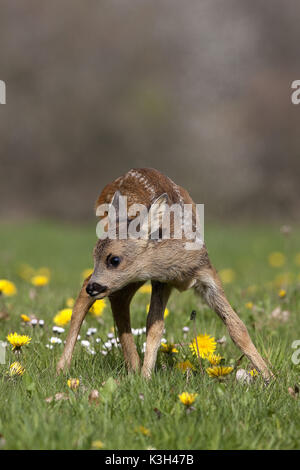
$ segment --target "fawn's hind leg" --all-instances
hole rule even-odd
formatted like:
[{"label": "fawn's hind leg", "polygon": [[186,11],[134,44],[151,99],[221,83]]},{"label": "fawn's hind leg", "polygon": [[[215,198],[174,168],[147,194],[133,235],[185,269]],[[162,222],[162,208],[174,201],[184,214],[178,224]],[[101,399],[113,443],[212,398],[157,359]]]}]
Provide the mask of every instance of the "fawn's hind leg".
[{"label": "fawn's hind leg", "polygon": [[157,281],[152,281],[152,292],[149,312],[147,318],[147,331],[146,348],[142,370],[142,375],[147,378],[150,377],[155,365],[158,349],[161,343],[164,325],[164,311],[172,288],[168,285]]},{"label": "fawn's hind leg", "polygon": [[265,362],[252,342],[246,327],[229,303],[225,295],[219,278],[214,268],[212,267],[206,267],[201,270],[195,288],[202,296],[206,302],[220,317],[226,326],[233,341],[249,359],[257,370],[260,371],[266,381],[268,381],[274,375],[269,370]]},{"label": "fawn's hind leg", "polygon": [[109,297],[114,318],[116,323],[125,361],[129,370],[136,371],[139,369],[140,364],[140,360],[135,344],[131,330],[130,317],[130,303],[134,295],[144,282],[137,282],[128,285],[122,289],[110,295]]},{"label": "fawn's hind leg", "polygon": [[80,329],[82,323],[88,311],[95,301],[96,300],[88,295],[86,291],[86,287],[91,276],[89,276],[84,282],[80,292],[74,306],[71,319],[71,323],[63,353],[57,365],[57,373],[65,369],[70,367],[71,360],[73,352]]}]

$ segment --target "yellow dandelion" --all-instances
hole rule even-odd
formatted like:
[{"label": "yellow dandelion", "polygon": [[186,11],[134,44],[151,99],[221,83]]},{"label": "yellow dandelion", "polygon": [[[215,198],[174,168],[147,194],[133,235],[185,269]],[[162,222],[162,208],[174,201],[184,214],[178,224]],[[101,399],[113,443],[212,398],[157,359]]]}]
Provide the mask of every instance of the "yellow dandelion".
[{"label": "yellow dandelion", "polygon": [[97,299],[92,306],[89,311],[92,315],[97,317],[102,315],[104,310],[106,306],[106,302],[105,299]]},{"label": "yellow dandelion", "polygon": [[25,335],[20,335],[15,332],[16,333],[11,333],[7,336],[7,340],[12,344],[13,348],[13,350],[20,350],[22,346],[26,345],[30,343],[31,339],[29,336]]},{"label": "yellow dandelion", "polygon": [[75,390],[79,387],[80,383],[80,382],[78,378],[72,378],[67,380],[67,384],[70,389]]},{"label": "yellow dandelion", "polygon": [[100,449],[104,448],[104,443],[100,440],[96,440],[92,442],[92,448],[96,449]]},{"label": "yellow dandelion", "polygon": [[149,429],[141,425],[142,426],[139,426],[135,428],[135,432],[137,432],[143,434],[145,436],[149,436],[147,437],[151,436],[151,433]]},{"label": "yellow dandelion", "polygon": [[270,266],[275,268],[280,267],[284,265],[286,260],[284,254],[280,252],[273,252],[269,255],[268,260]]},{"label": "yellow dandelion", "polygon": [[21,314],[20,316],[22,320],[26,323],[31,321],[29,316],[25,315],[26,314]]},{"label": "yellow dandelion", "polygon": [[211,335],[203,334],[202,335],[198,335],[189,346],[194,356],[195,354],[198,358],[198,354],[201,358],[206,358],[206,357],[214,352],[216,348],[216,343],[215,338],[210,336]]},{"label": "yellow dandelion", "polygon": [[172,353],[178,353],[178,351],[175,346],[174,344],[170,343],[161,343],[161,350],[162,352],[171,354]]},{"label": "yellow dandelion", "polygon": [[177,368],[183,372],[186,372],[188,370],[195,370],[195,368],[192,363],[188,360],[186,361],[177,363],[176,365],[176,369]]},{"label": "yellow dandelion", "polygon": [[294,261],[297,266],[300,266],[300,252],[296,254],[294,260]]},{"label": "yellow dandelion", "polygon": [[139,290],[140,293],[146,294],[150,294],[152,291],[152,286],[148,284],[141,286],[141,288]]},{"label": "yellow dandelion", "polygon": [[235,272],[233,269],[229,268],[225,269],[223,269],[218,272],[220,273],[218,273],[223,283],[226,284],[232,283],[235,280],[236,276]]},{"label": "yellow dandelion", "polygon": [[286,292],[287,293],[285,289],[280,289],[278,293],[278,295],[280,298],[284,298],[286,296]]},{"label": "yellow dandelion", "polygon": [[232,372],[233,368],[234,367],[218,366],[213,366],[215,367],[207,368],[206,370],[209,376],[212,377],[222,377],[227,375]]},{"label": "yellow dandelion", "polygon": [[74,298],[68,298],[66,301],[66,307],[70,308],[74,308],[73,307],[75,303],[75,302]]},{"label": "yellow dandelion", "polygon": [[182,403],[186,406],[191,406],[194,402],[198,394],[194,393],[183,392],[182,394],[178,395],[179,398]]},{"label": "yellow dandelion", "polygon": [[[169,311],[167,307],[164,312],[164,318],[165,318],[169,315]],[[148,314],[149,312],[150,304],[147,304],[146,309],[146,313]]]},{"label": "yellow dandelion", "polygon": [[251,302],[247,302],[246,304],[245,302],[245,307],[250,310],[254,309],[253,308],[253,303]]},{"label": "yellow dandelion", "polygon": [[276,276],[274,281],[274,285],[279,288],[283,286],[286,286],[292,283],[293,283],[294,277],[293,273],[289,272],[285,272]]},{"label": "yellow dandelion", "polygon": [[72,309],[70,308],[66,308],[61,310],[60,310],[54,318],[53,320],[56,325],[59,326],[64,326],[70,322],[72,314]]},{"label": "yellow dandelion", "polygon": [[249,372],[252,377],[254,377],[258,376],[258,371],[255,369],[251,369],[253,370],[249,370],[251,371]]},{"label": "yellow dandelion", "polygon": [[14,283],[8,280],[4,279],[0,279],[0,295],[8,296],[12,296],[16,294],[18,292]]},{"label": "yellow dandelion", "polygon": [[16,375],[20,376],[24,374],[25,370],[25,369],[19,362],[15,362],[10,365],[10,367],[9,372],[8,372],[10,376],[14,376]]},{"label": "yellow dandelion", "polygon": [[219,354],[209,354],[209,356],[207,356],[207,360],[209,361],[211,365],[218,365],[220,363],[222,359],[225,359]]},{"label": "yellow dandelion", "polygon": [[50,274],[51,276],[50,269],[46,267],[42,267],[40,268],[36,271],[36,275],[44,276],[48,278],[50,281]]},{"label": "yellow dandelion", "polygon": [[21,264],[18,269],[18,275],[23,279],[27,281],[31,281],[30,280],[35,274],[35,269],[30,266],[26,264]]},{"label": "yellow dandelion", "polygon": [[47,285],[49,282],[49,277],[44,275],[36,275],[32,277],[30,283],[31,281],[31,284],[37,287],[41,287]]},{"label": "yellow dandelion", "polygon": [[255,285],[250,285],[249,287],[248,285],[247,292],[250,294],[252,294],[256,292],[257,290],[257,286]]},{"label": "yellow dandelion", "polygon": [[90,276],[93,272],[93,270],[91,267],[90,269],[86,269],[83,271],[82,271],[81,275],[83,279],[85,279]]}]

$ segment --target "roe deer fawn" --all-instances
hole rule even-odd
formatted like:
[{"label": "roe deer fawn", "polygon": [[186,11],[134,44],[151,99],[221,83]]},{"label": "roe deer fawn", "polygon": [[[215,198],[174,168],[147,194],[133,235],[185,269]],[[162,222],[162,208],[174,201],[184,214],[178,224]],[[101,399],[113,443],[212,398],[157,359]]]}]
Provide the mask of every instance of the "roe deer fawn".
[{"label": "roe deer fawn", "polygon": [[[164,310],[173,287],[181,291],[193,287],[219,316],[225,324],[233,341],[248,358],[256,369],[260,371],[266,381],[273,376],[252,342],[245,325],[229,304],[216,271],[211,264],[204,244],[197,250],[187,250],[185,246],[186,239],[153,239],[149,232],[145,238],[130,238],[124,239],[120,237],[99,239],[94,249],[94,272],[84,282],[74,307],[69,331],[64,351],[57,365],[58,372],[70,366],[73,351],[81,325],[88,311],[96,299],[109,298],[125,360],[129,370],[137,371],[140,366],[140,360],[131,331],[130,314],[130,303],[137,290],[149,279],[152,283],[152,290],[149,313],[147,317],[146,348],[142,370],[143,377],[150,377],[154,367],[164,327]],[[133,169],[106,186],[97,200],[96,208],[103,204],[109,204],[118,210],[121,195],[127,197],[128,205],[142,204],[148,208],[150,213],[153,207],[157,211],[150,216],[157,218],[165,204],[192,204],[194,216],[195,205],[187,191],[155,169]],[[128,224],[128,220],[119,220],[117,224],[119,232],[121,224]]]}]

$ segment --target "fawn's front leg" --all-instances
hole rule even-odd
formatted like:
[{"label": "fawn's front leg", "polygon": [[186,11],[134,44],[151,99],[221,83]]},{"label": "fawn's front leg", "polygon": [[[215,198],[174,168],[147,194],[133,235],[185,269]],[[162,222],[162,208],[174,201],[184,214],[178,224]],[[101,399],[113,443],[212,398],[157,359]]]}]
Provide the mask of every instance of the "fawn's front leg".
[{"label": "fawn's front leg", "polygon": [[206,302],[220,317],[226,326],[233,341],[248,358],[256,369],[261,372],[265,381],[268,382],[273,375],[254,345],[250,337],[246,327],[229,303],[225,295],[219,278],[214,268],[211,267],[201,270],[199,277],[199,282],[196,286],[196,291],[200,292]]},{"label": "fawn's front leg", "polygon": [[152,292],[149,312],[147,318],[147,329],[146,348],[142,370],[142,375],[146,378],[150,378],[155,365],[158,349],[160,345],[164,327],[164,313],[167,302],[171,292],[171,288],[169,285],[156,281],[152,281]]},{"label": "fawn's front leg", "polygon": [[130,317],[130,303],[134,295],[144,282],[138,282],[130,284],[122,289],[110,295],[109,297],[114,318],[116,323],[125,361],[129,370],[136,371],[140,368],[140,360],[135,344],[131,330]]},{"label": "fawn's front leg", "polygon": [[82,323],[87,313],[95,301],[96,300],[88,295],[86,291],[86,287],[91,276],[89,276],[84,282],[80,292],[74,306],[72,314],[70,327],[67,338],[64,350],[62,355],[57,365],[57,374],[69,367],[71,362],[73,352],[80,329]]}]

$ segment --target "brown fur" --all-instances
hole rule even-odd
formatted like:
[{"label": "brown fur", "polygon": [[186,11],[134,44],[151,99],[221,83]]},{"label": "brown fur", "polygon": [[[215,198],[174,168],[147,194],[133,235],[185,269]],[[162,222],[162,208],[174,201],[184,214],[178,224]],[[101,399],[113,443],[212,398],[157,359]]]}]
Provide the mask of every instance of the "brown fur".
[{"label": "brown fur", "polygon": [[[70,365],[73,349],[84,317],[96,298],[109,297],[125,359],[129,369],[138,371],[140,362],[131,332],[130,317],[130,303],[137,289],[147,280],[152,281],[152,291],[150,307],[147,319],[147,341],[142,373],[146,377],[150,377],[155,365],[156,358],[162,335],[164,323],[164,310],[173,287],[181,291],[193,287],[219,316],[226,326],[233,341],[268,381],[272,374],[253,344],[245,326],[228,302],[216,271],[210,263],[205,245],[198,251],[185,250],[184,240],[169,239],[160,241],[139,239],[113,240],[98,240],[94,252],[95,265],[93,275],[85,281],[74,308],[69,332],[64,352],[56,368],[59,371]],[[128,206],[135,203],[142,204],[150,208],[154,201],[162,195],[167,194],[169,204],[194,204],[187,191],[156,170],[152,169],[133,169],[104,188],[96,203],[96,209],[100,204],[111,203],[117,190],[128,199]],[[107,286],[107,291],[92,298],[85,293],[88,282]],[[119,256],[122,261],[117,269],[110,269],[107,265],[108,255]]]}]

